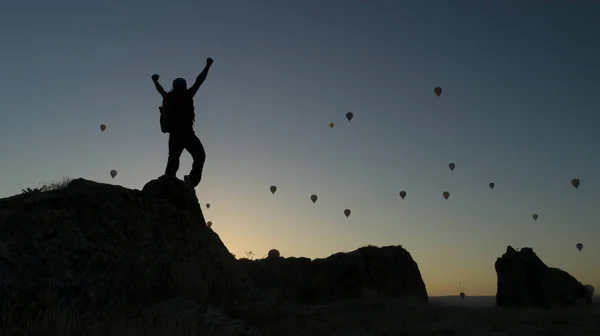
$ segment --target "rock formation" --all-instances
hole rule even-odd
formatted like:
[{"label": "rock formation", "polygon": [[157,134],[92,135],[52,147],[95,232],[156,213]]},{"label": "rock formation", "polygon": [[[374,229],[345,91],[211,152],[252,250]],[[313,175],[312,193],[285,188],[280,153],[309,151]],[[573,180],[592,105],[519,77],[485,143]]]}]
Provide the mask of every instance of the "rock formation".
[{"label": "rock formation", "polygon": [[556,268],[551,268],[544,264],[531,248],[523,248],[518,252],[509,245],[506,251],[495,263],[495,268],[497,275],[497,286],[496,303],[499,308],[516,308],[535,307],[544,308],[576,306],[582,298],[588,306],[593,302],[584,285],[566,272]]},{"label": "rock formation", "polygon": [[148,183],[141,191],[79,179],[73,180],[62,190],[24,194],[0,200],[0,299],[13,294],[18,288],[20,297],[32,301],[44,300],[72,307],[108,305],[116,301],[144,305],[158,301],[181,297],[222,307],[232,314],[246,298],[251,287],[248,281],[240,276],[237,262],[221,241],[218,235],[206,226],[201,210],[193,190],[176,178],[162,177]]},{"label": "rock formation", "polygon": [[260,260],[253,260],[243,259],[239,261],[247,271],[254,284],[264,291],[277,291],[282,299],[305,303],[321,303],[360,298],[400,298],[416,302],[428,302],[428,295],[417,264],[406,250],[400,246],[393,246],[381,247],[367,246],[349,253],[338,253],[324,259],[311,260],[307,258],[286,258],[273,256]]},{"label": "rock formation", "polygon": [[131,316],[175,315],[182,319],[197,318],[217,323],[235,335],[252,331],[243,321],[262,321],[288,308],[293,311],[300,303],[318,303],[360,298],[398,298],[427,303],[428,297],[418,266],[406,250],[398,246],[361,248],[353,252],[335,254],[325,259],[283,258],[273,249],[267,259],[255,261],[236,260],[223,244],[218,235],[207,226],[197,199],[192,189],[176,178],[163,176],[146,184],[141,191],[80,179],[72,180],[64,189],[49,191],[33,191],[0,200],[0,302],[16,299],[29,307],[32,301],[42,307],[106,310],[124,307]]}]

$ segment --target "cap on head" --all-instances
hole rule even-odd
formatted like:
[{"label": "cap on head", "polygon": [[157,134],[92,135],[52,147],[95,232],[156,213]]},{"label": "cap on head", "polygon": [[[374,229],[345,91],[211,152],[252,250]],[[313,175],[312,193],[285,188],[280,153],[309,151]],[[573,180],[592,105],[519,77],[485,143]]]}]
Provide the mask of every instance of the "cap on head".
[{"label": "cap on head", "polygon": [[187,84],[185,79],[181,78],[176,78],[173,82],[173,90],[186,90],[187,88]]}]

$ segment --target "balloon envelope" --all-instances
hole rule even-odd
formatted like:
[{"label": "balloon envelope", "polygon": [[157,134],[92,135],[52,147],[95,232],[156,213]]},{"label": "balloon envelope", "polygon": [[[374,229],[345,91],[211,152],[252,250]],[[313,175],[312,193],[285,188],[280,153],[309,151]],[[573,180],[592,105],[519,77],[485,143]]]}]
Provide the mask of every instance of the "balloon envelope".
[{"label": "balloon envelope", "polygon": [[349,122],[353,119],[353,114],[352,112],[348,112],[347,114],[346,112],[346,117]]},{"label": "balloon envelope", "polygon": [[448,165],[451,171],[453,171],[455,168],[455,164],[453,163],[451,163]]},{"label": "balloon envelope", "polygon": [[106,129],[106,125],[102,124],[100,125],[100,129],[102,132]]},{"label": "balloon envelope", "polygon": [[580,252],[583,248],[583,244],[579,243],[577,245],[576,243],[576,247]]},{"label": "balloon envelope", "polygon": [[212,223],[213,222],[209,221],[206,223],[209,228],[213,227],[212,226]]},{"label": "balloon envelope", "polygon": [[446,191],[444,193],[443,191],[443,196],[447,201],[448,197],[449,199],[450,193]]},{"label": "balloon envelope", "polygon": [[440,87],[436,87],[435,89],[434,87],[434,92],[438,97],[440,96],[442,92],[442,88]]},{"label": "balloon envelope", "polygon": [[351,212],[351,211],[350,209],[346,209],[345,208],[344,213],[347,218],[350,216]]},{"label": "balloon envelope", "polygon": [[490,181],[489,186],[492,190],[495,186],[495,183],[491,182]]},{"label": "balloon envelope", "polygon": [[313,203],[317,203],[316,202],[318,198],[316,194],[312,194],[314,195],[311,195],[310,199],[311,199]]},{"label": "balloon envelope", "polygon": [[110,173],[111,177],[113,178],[117,175],[117,171],[115,170],[111,170]]},{"label": "balloon envelope", "polygon": [[210,204],[208,202],[206,205],[207,210],[208,209],[210,208]]},{"label": "balloon envelope", "polygon": [[578,188],[580,184],[580,180],[576,178],[572,179],[571,183],[573,186],[574,187],[577,189]]},{"label": "balloon envelope", "polygon": [[332,122],[330,122],[329,125],[330,128],[333,128],[334,127],[334,123]]},{"label": "balloon envelope", "polygon": [[273,186],[270,187],[270,191],[272,192],[273,195],[277,190],[277,187],[273,185]]},{"label": "balloon envelope", "polygon": [[532,216],[534,220],[537,220],[538,219],[538,215],[537,214],[533,214]]},{"label": "balloon envelope", "polygon": [[406,199],[405,198],[407,194],[406,191],[403,190],[402,192],[401,190],[399,194],[402,199]]}]

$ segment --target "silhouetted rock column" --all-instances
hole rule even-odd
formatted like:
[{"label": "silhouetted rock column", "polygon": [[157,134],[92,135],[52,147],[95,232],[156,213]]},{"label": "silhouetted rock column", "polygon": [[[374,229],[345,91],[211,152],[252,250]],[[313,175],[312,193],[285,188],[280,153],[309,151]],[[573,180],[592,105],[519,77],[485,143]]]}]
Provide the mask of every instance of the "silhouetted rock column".
[{"label": "silhouetted rock column", "polygon": [[586,298],[587,292],[584,286],[573,277],[566,272],[556,268],[551,268],[544,264],[531,248],[522,248],[519,252],[508,245],[506,252],[495,262],[495,268],[497,275],[497,286],[496,303],[499,308],[516,308],[535,307],[544,308],[577,306],[579,299]]}]

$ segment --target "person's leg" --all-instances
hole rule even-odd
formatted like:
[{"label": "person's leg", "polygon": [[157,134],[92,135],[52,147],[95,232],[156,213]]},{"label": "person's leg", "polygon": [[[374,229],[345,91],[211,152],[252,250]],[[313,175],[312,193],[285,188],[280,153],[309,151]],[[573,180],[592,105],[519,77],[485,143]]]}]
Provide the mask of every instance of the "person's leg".
[{"label": "person's leg", "polygon": [[178,170],[180,161],[180,157],[184,149],[185,145],[185,138],[177,135],[178,134],[170,134],[169,137],[168,150],[169,148],[167,167],[166,165],[165,176],[171,176],[175,177]]},{"label": "person's leg", "polygon": [[189,175],[189,181],[192,187],[194,188],[200,183],[202,176],[203,167],[205,162],[206,156],[205,150],[201,142],[197,136],[193,132],[187,137],[186,150],[189,152],[193,159],[193,163],[191,171]]}]

